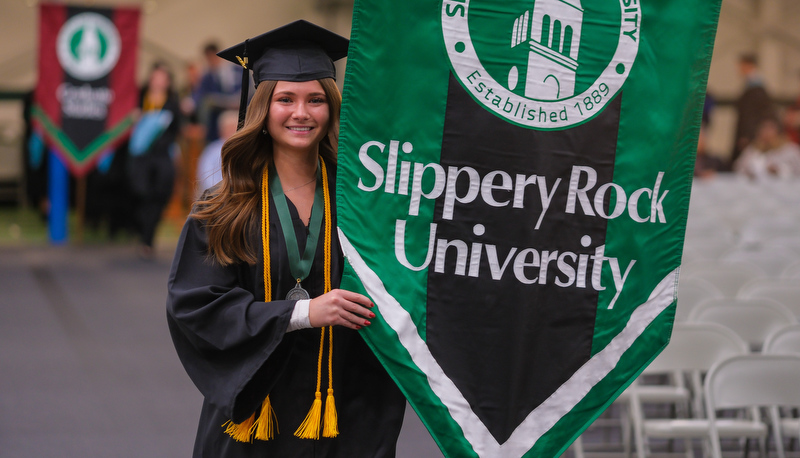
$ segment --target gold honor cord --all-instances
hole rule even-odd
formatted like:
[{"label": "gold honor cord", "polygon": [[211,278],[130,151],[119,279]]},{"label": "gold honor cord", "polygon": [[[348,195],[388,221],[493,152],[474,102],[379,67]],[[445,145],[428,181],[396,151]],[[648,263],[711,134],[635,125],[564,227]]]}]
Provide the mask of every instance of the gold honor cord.
[{"label": "gold honor cord", "polygon": [[[338,423],[333,393],[332,378],[332,359],[333,327],[321,328],[320,346],[317,371],[317,380],[315,398],[305,419],[295,432],[296,437],[308,439],[319,439],[320,424],[322,419],[321,398],[321,375],[326,329],[329,334],[328,365],[328,388],[325,409],[323,437],[330,438],[338,436]],[[324,293],[331,291],[331,218],[330,198],[326,167],[324,161],[320,157],[324,203],[324,211],[327,216],[325,220],[324,249],[325,270],[324,277]]]},{"label": "gold honor cord", "polygon": [[[277,419],[268,394],[263,402],[257,419],[255,412],[249,419],[237,424],[229,420],[222,425],[227,433],[236,441],[252,443],[253,438],[266,441],[274,438],[273,426],[277,431]],[[311,408],[304,421],[294,434],[299,438],[318,439],[321,420],[321,374],[326,328],[321,328],[320,347],[317,368],[317,378],[315,398]],[[269,187],[268,166],[265,166],[262,178],[262,240],[265,293],[265,301],[272,301],[269,240]],[[330,199],[325,161],[320,158],[324,203],[325,226],[324,247],[324,294],[332,290],[331,277],[331,241],[332,231]],[[332,363],[333,331],[332,327],[326,327],[329,334],[328,365],[328,387],[325,405],[323,437],[331,438],[339,435],[338,422],[333,393],[332,378]]]}]

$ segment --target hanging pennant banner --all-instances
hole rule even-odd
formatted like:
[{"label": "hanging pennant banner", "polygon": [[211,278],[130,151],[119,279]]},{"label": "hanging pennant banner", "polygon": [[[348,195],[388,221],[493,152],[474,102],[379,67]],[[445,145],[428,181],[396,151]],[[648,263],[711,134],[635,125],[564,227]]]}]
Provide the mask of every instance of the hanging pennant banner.
[{"label": "hanging pennant banner", "polygon": [[700,120],[721,0],[681,0],[445,0],[441,2],[359,0],[356,4],[345,83],[337,185],[340,239],[348,261],[342,287],[367,293],[376,303],[378,316],[362,333],[448,457],[558,457],[667,344],[670,336]]},{"label": "hanging pennant banner", "polygon": [[89,172],[100,158],[101,153],[112,148],[128,134],[134,120],[133,111],[137,105],[138,91],[135,78],[138,38],[139,10],[130,8],[94,8],[42,3],[40,9],[39,79],[36,89],[32,116],[36,127],[69,167],[73,175],[82,176]]}]

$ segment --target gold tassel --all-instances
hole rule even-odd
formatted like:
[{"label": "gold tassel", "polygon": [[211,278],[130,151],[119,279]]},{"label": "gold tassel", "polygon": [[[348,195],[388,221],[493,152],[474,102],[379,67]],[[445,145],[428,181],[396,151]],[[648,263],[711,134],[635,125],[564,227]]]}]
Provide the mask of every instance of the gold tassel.
[{"label": "gold tassel", "polygon": [[329,438],[333,438],[339,435],[337,414],[333,394],[333,389],[329,387],[325,405],[323,436],[324,437]]},{"label": "gold tassel", "polygon": [[252,443],[252,433],[254,428],[255,416],[255,412],[251,417],[241,423],[236,424],[229,420],[221,426],[225,428],[225,432],[235,440],[239,442]]},{"label": "gold tassel", "polygon": [[274,438],[273,425],[277,428],[277,422],[276,417],[268,395],[262,403],[262,407],[258,419],[254,414],[246,420],[238,424],[234,423],[230,420],[226,421],[222,426],[227,434],[235,440],[239,442],[252,443],[254,435],[256,439],[266,441]]},{"label": "gold tassel", "polygon": [[[229,420],[222,425],[226,433],[239,442],[252,442],[253,436],[259,440],[268,440],[274,438],[273,424],[277,430],[277,419],[268,395],[263,402],[261,410],[257,420],[255,414],[240,424],[236,424]],[[314,401],[305,419],[293,434],[299,438],[319,440],[322,421],[322,404],[320,387],[322,363],[326,328],[321,329],[317,374],[317,388]],[[264,168],[262,182],[262,241],[264,260],[265,301],[271,300],[271,287],[269,241],[268,178],[268,167]],[[331,438],[339,436],[338,421],[332,386],[332,357],[333,329],[329,328],[330,345],[328,359],[329,385],[324,415],[324,437]],[[331,220],[329,216],[325,221],[325,244],[324,293],[331,290],[330,254],[331,248]],[[320,157],[324,196],[324,214],[330,215],[330,200],[325,162]]]},{"label": "gold tassel", "polygon": [[306,417],[303,422],[294,433],[295,436],[301,438],[319,440],[320,425],[322,417],[321,384],[321,373],[326,327],[320,329],[320,346],[318,358],[316,388],[315,399]]},{"label": "gold tassel", "polygon": [[263,268],[263,276],[265,288],[265,301],[268,302],[272,300],[271,287],[271,261],[269,245],[269,236],[270,222],[269,218],[268,175],[269,166],[264,167],[262,182],[262,226],[261,230],[262,238]]},{"label": "gold tassel", "polygon": [[321,394],[318,390],[315,395],[315,399],[312,406],[303,422],[294,434],[296,436],[303,439],[313,439],[318,440],[319,438],[322,407]]},{"label": "gold tassel", "polygon": [[271,405],[269,394],[264,400],[262,404],[261,411],[253,426],[255,431],[255,439],[265,441],[270,440],[274,438],[274,429],[277,429],[277,417]]},{"label": "gold tassel", "polygon": [[335,405],[333,393],[334,393],[333,386],[333,329],[332,326],[329,330],[328,366],[328,386],[326,403],[325,407],[324,424],[323,436],[327,438],[332,438],[338,436],[338,417]]}]

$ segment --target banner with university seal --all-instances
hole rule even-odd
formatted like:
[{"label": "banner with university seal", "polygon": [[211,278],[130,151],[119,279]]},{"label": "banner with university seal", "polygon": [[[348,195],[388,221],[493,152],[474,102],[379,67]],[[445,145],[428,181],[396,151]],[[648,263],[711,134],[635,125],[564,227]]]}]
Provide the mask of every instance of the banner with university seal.
[{"label": "banner with university seal", "polygon": [[721,1],[667,0],[462,0],[389,2],[361,0],[356,2],[344,90],[337,188],[339,234],[347,262],[342,287],[366,293],[375,301],[377,318],[361,333],[405,394],[446,457],[557,457],[618,396],[669,341],[676,305],[676,293],[701,114]]},{"label": "banner with university seal", "polygon": [[39,78],[35,92],[32,119],[35,126],[68,166],[74,176],[82,176],[90,171],[103,153],[114,147],[129,133],[134,121],[134,113],[138,100],[138,87],[135,81],[140,11],[136,8],[94,8],[61,4],[41,3],[40,8],[39,37]]}]

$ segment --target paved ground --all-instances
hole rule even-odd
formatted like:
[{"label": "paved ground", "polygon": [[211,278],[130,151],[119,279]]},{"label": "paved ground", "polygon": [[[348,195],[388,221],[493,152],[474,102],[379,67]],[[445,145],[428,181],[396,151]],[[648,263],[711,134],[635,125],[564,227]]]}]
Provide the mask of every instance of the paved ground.
[{"label": "paved ground", "polygon": [[[173,349],[166,325],[164,303],[172,246],[162,246],[155,261],[138,260],[130,246],[111,246],[0,248],[0,458],[93,457],[190,457],[202,397],[185,374]],[[443,456],[410,408],[398,447],[398,458],[422,458]]]}]

